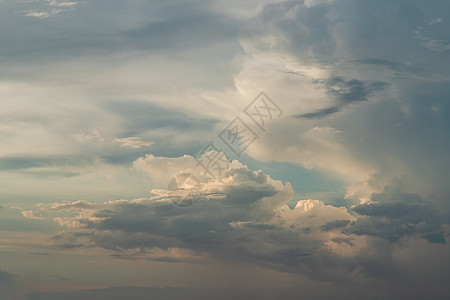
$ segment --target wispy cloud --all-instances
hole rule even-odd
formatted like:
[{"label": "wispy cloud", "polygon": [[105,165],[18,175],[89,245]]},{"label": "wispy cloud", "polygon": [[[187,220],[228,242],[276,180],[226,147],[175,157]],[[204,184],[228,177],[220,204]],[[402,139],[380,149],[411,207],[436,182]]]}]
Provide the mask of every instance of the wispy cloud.
[{"label": "wispy cloud", "polygon": [[[432,51],[441,52],[445,52],[450,50],[450,39],[441,39],[435,35],[446,35],[445,29],[441,28],[436,29],[436,27],[444,21],[439,17],[437,17],[428,21],[426,24],[418,26],[414,33],[413,38],[422,46]],[[440,26],[445,26],[444,24]]]},{"label": "wispy cloud", "polygon": [[120,147],[138,149],[144,147],[149,147],[153,145],[154,143],[155,142],[151,141],[138,137],[129,137],[127,138],[116,138],[112,141],[120,144]]},{"label": "wispy cloud", "polygon": [[75,11],[76,7],[82,5],[86,3],[86,1],[65,1],[43,0],[16,0],[16,2],[27,5],[34,8],[30,9],[20,10],[15,13],[30,17],[41,19],[46,19],[52,17],[61,13],[66,12]]}]

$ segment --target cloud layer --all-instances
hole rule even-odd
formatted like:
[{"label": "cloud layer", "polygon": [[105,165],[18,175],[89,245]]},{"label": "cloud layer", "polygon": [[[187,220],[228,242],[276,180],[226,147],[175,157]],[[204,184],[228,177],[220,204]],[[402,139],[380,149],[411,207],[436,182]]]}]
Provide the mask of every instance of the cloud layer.
[{"label": "cloud layer", "polygon": [[[358,284],[373,286],[372,280],[398,280],[399,285],[404,278],[398,274],[402,269],[397,260],[398,253],[404,251],[409,252],[411,243],[417,243],[431,252],[435,246],[447,249],[449,217],[414,194],[405,194],[387,187],[384,192],[372,195],[368,203],[355,206],[351,209],[327,205],[319,200],[300,200],[293,209],[286,205],[293,200],[292,186],[272,179],[261,171],[252,171],[241,165],[229,169],[223,178],[204,181],[202,187],[203,199],[194,206],[184,210],[174,205],[164,190],[153,190],[156,196],[132,200],[120,200],[101,203],[92,203],[84,201],[43,204],[39,206],[40,212],[66,228],[52,238],[56,246],[66,249],[107,249],[117,258],[149,260],[170,262],[209,263],[216,261],[230,261],[254,264],[264,268],[301,275],[311,279],[335,283]],[[185,165],[182,161],[194,158],[186,157],[171,160],[181,168]],[[146,157],[154,161],[155,157]]]},{"label": "cloud layer", "polygon": [[[450,104],[450,38],[449,34],[450,4],[445,0],[371,0],[205,1],[116,1],[64,1],[36,0],[30,1],[0,1],[0,99],[0,187],[5,246],[36,247],[26,253],[71,253],[114,257],[117,265],[126,262],[164,263],[178,266],[178,271],[194,270],[197,265],[219,266],[228,265],[251,266],[273,275],[273,285],[258,284],[264,297],[323,299],[372,296],[376,299],[448,299],[449,260],[450,170]],[[239,157],[226,153],[232,161],[224,175],[215,179],[196,173],[198,162],[193,158],[238,116],[259,136]],[[121,284],[94,279],[89,291],[55,295],[44,276],[37,276],[49,290],[30,294],[31,299],[58,297],[107,297],[115,293],[177,298],[181,295],[208,298],[217,293],[227,294],[234,284],[224,284],[224,291],[185,289],[167,279],[172,287],[97,289]],[[244,109],[263,90],[284,113],[262,129],[245,116]],[[173,205],[174,194],[187,192],[173,189],[173,177],[182,172],[194,174],[201,184],[200,201],[190,208]],[[25,265],[18,255],[0,275],[0,296],[9,297],[15,273],[26,277],[32,270],[50,273],[43,266]],[[313,182],[310,195],[291,187],[306,177]],[[285,290],[272,288],[286,281],[296,278]],[[259,298],[252,287],[250,295],[238,294],[237,298]],[[33,236],[37,234],[51,238],[52,246]],[[59,290],[79,288],[76,284],[64,286],[57,282]],[[324,184],[329,177],[335,180],[337,188]],[[1,248],[0,254],[7,255],[17,249]]]}]

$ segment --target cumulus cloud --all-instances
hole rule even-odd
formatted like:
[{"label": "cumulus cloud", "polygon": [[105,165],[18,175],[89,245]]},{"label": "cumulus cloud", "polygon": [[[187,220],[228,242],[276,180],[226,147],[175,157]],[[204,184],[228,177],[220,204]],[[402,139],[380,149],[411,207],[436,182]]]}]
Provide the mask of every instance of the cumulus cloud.
[{"label": "cumulus cloud", "polygon": [[[180,173],[189,173],[194,175],[203,182],[208,180],[212,176],[223,177],[224,172],[232,168],[239,168],[244,166],[237,160],[230,161],[225,153],[212,150],[194,157],[189,155],[185,155],[180,157],[158,157],[151,154],[147,154],[143,157],[139,158],[133,162],[132,169],[146,174],[156,182],[166,184],[175,176]],[[216,161],[218,164],[210,163]],[[218,168],[220,172],[217,171]]]},{"label": "cumulus cloud", "polygon": [[[282,216],[274,214],[292,199],[293,193],[291,186],[272,179],[261,171],[252,171],[244,167],[236,167],[229,170],[222,179],[205,182],[202,187],[204,199],[192,208],[183,210],[173,205],[167,195],[159,195],[146,199],[124,200],[90,204],[84,202],[54,204],[47,206],[41,205],[41,209],[47,212],[65,210],[80,211],[73,217],[58,217],[57,222],[71,230],[59,234],[54,237],[56,244],[64,248],[99,247],[116,251],[123,257],[135,255],[150,259],[169,259],[173,249],[186,249],[188,255],[171,257],[175,260],[195,258],[194,253],[225,259],[233,259],[237,257],[254,260],[260,255],[270,258],[272,251],[288,251],[284,247],[294,247],[291,245],[278,244],[278,236],[285,225],[276,220]],[[312,252],[314,247],[318,247],[320,243],[315,242],[313,247],[300,239],[301,234],[293,232],[280,239],[292,237],[301,257]],[[265,246],[261,245],[258,236],[268,234],[262,243],[269,245],[274,250],[265,250]],[[281,263],[281,268],[288,268],[287,264]],[[273,253],[276,257],[280,255]]]},{"label": "cumulus cloud", "polygon": [[[403,249],[400,241],[409,238],[422,238],[430,243],[441,243],[447,232],[440,226],[449,222],[430,204],[424,203],[418,196],[407,194],[373,194],[370,204],[362,204],[350,209],[328,205],[318,200],[300,200],[292,210],[288,205],[293,199],[294,193],[290,184],[275,180],[261,171],[253,171],[242,165],[236,165],[228,170],[222,178],[202,180],[202,199],[195,206],[183,209],[174,205],[165,190],[153,190],[155,197],[92,203],[84,201],[56,203],[39,206],[42,211],[66,229],[52,238],[56,245],[64,249],[79,249],[102,248],[113,252],[115,257],[125,259],[145,259],[170,262],[240,261],[279,271],[303,275],[310,278],[335,282],[364,282],[369,278],[382,278],[389,270],[396,249]],[[159,167],[167,170],[167,164],[171,163],[179,167],[191,164],[194,157],[164,158],[148,156],[138,161],[153,175]],[[73,216],[54,216],[69,211]],[[372,248],[370,254],[363,253]],[[155,164],[156,160],[164,164]]]}]

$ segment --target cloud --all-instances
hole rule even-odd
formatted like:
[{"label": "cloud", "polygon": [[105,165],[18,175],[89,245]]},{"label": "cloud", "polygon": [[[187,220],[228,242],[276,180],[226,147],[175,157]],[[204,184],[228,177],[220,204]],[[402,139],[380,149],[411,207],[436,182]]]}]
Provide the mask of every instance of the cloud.
[{"label": "cloud", "polygon": [[448,4],[443,1],[436,1],[432,7],[419,1],[405,3],[400,1],[369,1],[364,3],[344,1],[287,1],[265,5],[241,34],[240,41],[244,51],[241,68],[234,78],[236,88],[240,93],[248,95],[264,89],[296,122],[287,118],[270,124],[271,130],[248,149],[249,155],[258,160],[289,162],[335,174],[354,182],[365,181],[374,174],[382,174],[390,180],[406,175],[411,177],[408,188],[426,198],[440,189],[439,201],[445,204],[449,194],[444,184],[436,184],[440,179],[448,176],[448,172],[442,169],[437,161],[448,162],[448,155],[438,150],[449,146],[448,124],[442,120],[448,113],[448,89],[442,85],[450,78],[449,72],[442,66],[450,61],[447,52],[428,51],[421,46],[413,36],[419,25],[428,34],[442,40],[448,39],[443,26],[448,17]]},{"label": "cloud", "polygon": [[17,287],[16,288],[15,276],[7,272],[0,269],[0,296],[2,299],[15,300],[20,300],[19,295]]},{"label": "cloud", "polygon": [[25,218],[30,219],[42,220],[45,219],[39,216],[36,216],[34,212],[31,210],[24,210],[26,211],[22,211],[21,213]]},{"label": "cloud", "polygon": [[[205,160],[209,161],[210,157],[221,157],[223,161],[220,166],[221,174],[231,168],[239,168],[244,166],[237,160],[229,161],[225,153],[214,151],[210,151],[196,157],[188,155],[184,155],[180,157],[167,157],[155,156],[151,154],[148,154],[135,160],[132,165],[132,169],[146,174],[155,182],[159,184],[168,184],[173,177],[180,173],[190,173],[195,175],[202,182],[207,180],[207,177],[211,177],[207,170],[211,170],[216,166],[205,164]],[[199,163],[203,161],[204,167]],[[220,177],[222,175],[215,174]]]},{"label": "cloud", "polygon": [[336,99],[337,105],[327,108],[321,109],[317,111],[298,115],[299,118],[320,118],[340,111],[344,107],[349,104],[368,100],[368,97],[372,92],[383,89],[383,87],[387,85],[385,82],[379,81],[365,83],[357,79],[345,80],[339,77],[333,77],[322,81],[318,80],[318,84],[325,86],[326,94],[331,97]]},{"label": "cloud", "polygon": [[197,163],[193,157],[188,155],[185,155],[181,157],[176,157],[172,158],[166,157],[157,157],[151,154],[148,154],[143,157],[139,158],[133,162],[133,168],[144,172],[164,183],[168,183],[171,178],[176,174],[182,171],[188,172],[194,170]]},{"label": "cloud", "polygon": [[35,292],[28,295],[28,300],[37,300],[44,299],[48,300],[55,299],[81,299],[92,300],[94,299],[99,300],[106,299],[110,300],[115,299],[122,299],[132,295],[133,299],[147,299],[150,297],[153,299],[199,299],[196,297],[204,297],[204,294],[210,294],[206,292],[203,293],[189,288],[174,288],[170,287],[166,288],[142,287],[111,287],[113,288],[91,290],[71,292],[58,292],[60,293],[52,292]]},{"label": "cloud", "polygon": [[43,210],[50,211],[73,210],[78,211],[76,210],[91,209],[96,208],[96,205],[84,200],[78,200],[80,201],[71,202],[67,201],[63,202],[51,203],[39,204],[38,207],[39,207]]},{"label": "cloud", "polygon": [[137,149],[143,147],[149,147],[153,145],[155,143],[152,141],[146,140],[142,138],[138,137],[130,137],[126,138],[115,138],[112,142],[120,143],[120,147],[129,148],[133,148]]},{"label": "cloud", "polygon": [[[139,300],[149,299],[162,300],[168,299],[172,300],[216,299],[223,300],[232,298],[235,299],[273,299],[282,295],[284,299],[294,300],[303,297],[307,297],[313,299],[327,299],[327,297],[333,297],[333,299],[348,299],[348,295],[345,295],[345,291],[334,286],[331,286],[327,289],[321,289],[318,285],[311,282],[297,282],[295,287],[286,287],[272,286],[272,282],[265,280],[266,285],[261,285],[254,287],[244,287],[238,281],[232,288],[226,287],[221,287],[215,288],[207,286],[202,288],[186,287],[166,287],[162,288],[154,287],[121,286],[102,289],[94,289],[81,291],[67,292],[33,292],[28,295],[28,300],[54,300],[63,298],[69,300],[75,299],[98,300],[117,300],[126,298],[133,294],[133,299]],[[363,297],[364,293],[361,291],[354,291],[354,294]],[[251,275],[258,277],[257,273]],[[242,278],[236,274],[236,277]]]},{"label": "cloud", "polygon": [[431,243],[442,244],[446,244],[445,232],[437,232],[435,233],[431,233],[423,235],[422,237],[427,240]]},{"label": "cloud", "polygon": [[[67,199],[72,201],[47,203],[21,213],[26,217],[52,219],[64,229],[51,239],[60,247],[74,251],[101,248],[117,258],[191,263],[216,261],[247,263],[268,269],[295,274],[315,281],[328,281],[345,287],[370,286],[358,299],[370,294],[381,299],[447,298],[448,257],[449,169],[449,111],[448,1],[331,1],[291,1],[258,4],[254,1],[243,3],[170,2],[134,1],[132,6],[114,1],[90,1],[90,10],[80,9],[67,14],[61,12],[81,6],[72,1],[36,1],[12,4],[3,2],[1,22],[4,28],[19,28],[1,35],[2,85],[1,157],[5,191],[28,189],[34,191],[32,199]],[[293,163],[331,175],[349,186],[344,207],[328,206],[319,196],[298,197],[290,186],[236,162],[222,179],[212,180],[201,177],[203,198],[194,208],[180,209],[172,204],[165,186],[176,173],[196,168],[192,154],[214,134],[215,128],[227,120],[263,89],[288,115],[271,123],[264,134],[245,153],[257,161]],[[128,174],[140,170],[151,178],[151,184],[139,180]],[[148,189],[151,185],[154,196],[142,197],[137,189]],[[103,182],[97,179],[119,173],[118,179]],[[29,174],[42,181],[30,186]],[[52,198],[35,196],[46,189]],[[17,10],[33,19],[12,14]],[[145,152],[152,141],[152,154]],[[137,182],[131,188],[123,182]]]},{"label": "cloud", "polygon": [[91,129],[86,133],[81,133],[74,135],[73,136],[74,139],[81,143],[86,142],[104,142],[105,139],[97,129]]},{"label": "cloud", "polygon": [[413,38],[417,41],[417,43],[426,48],[432,51],[441,52],[445,52],[450,50],[450,39],[440,39],[435,36],[438,35],[445,36],[445,30],[442,25],[440,26],[438,25],[444,21],[439,17],[427,21],[426,24],[420,25],[417,28],[414,32]]},{"label": "cloud", "polygon": [[412,76],[424,73],[420,68],[411,66],[411,65],[404,63],[397,62],[386,60],[374,58],[358,58],[360,59],[355,59],[350,62],[352,63],[361,64],[370,66],[374,68],[383,68],[387,70],[391,71],[399,75],[405,74],[411,76]]},{"label": "cloud", "polygon": [[[17,2],[11,1],[2,7],[0,22],[19,29],[2,36],[1,44],[10,45],[9,50],[1,54],[1,60],[9,63],[12,73],[3,68],[0,76],[3,83],[0,92],[3,98],[12,100],[4,103],[2,111],[2,145],[0,156],[8,161],[7,165],[20,165],[22,160],[32,160],[34,164],[65,165],[54,157],[58,156],[76,166],[84,164],[83,160],[98,159],[114,164],[128,164],[143,155],[150,141],[155,143],[153,149],[155,154],[178,155],[197,151],[198,144],[205,141],[217,120],[207,113],[207,106],[195,95],[191,97],[190,89],[196,90],[213,82],[218,86],[228,80],[214,70],[203,67],[207,59],[216,62],[231,60],[229,49],[238,49],[238,44],[235,40],[238,22],[228,22],[232,16],[216,13],[213,17],[208,7],[199,3],[186,3],[182,1],[167,3],[140,1],[125,5],[119,1],[89,2],[89,10],[80,9],[85,1],[35,1]],[[13,15],[16,10],[30,10],[35,17],[49,17],[55,10],[76,8],[72,13],[53,15],[44,21]],[[169,51],[181,47],[189,59],[173,60]],[[113,139],[135,137],[143,140],[123,141],[123,147]],[[58,176],[57,172],[46,170],[40,174]],[[111,13],[105,13],[105,5],[111,8]],[[220,51],[215,51],[217,43],[221,43]],[[77,172],[60,175],[77,176]],[[27,43],[33,39],[40,41],[36,43]],[[41,73],[44,65],[49,71]],[[60,79],[66,83],[56,83]]]},{"label": "cloud", "polygon": [[[309,256],[321,243],[296,232],[282,233],[285,225],[296,217],[290,216],[288,211],[278,215],[274,213],[291,200],[293,192],[291,186],[272,179],[261,171],[252,171],[243,166],[230,169],[222,179],[205,182],[202,187],[204,199],[191,209],[183,210],[173,205],[167,195],[162,194],[146,199],[125,200],[106,202],[97,204],[75,203],[70,206],[66,203],[49,205],[47,209],[43,204],[40,208],[48,212],[75,208],[80,212],[73,217],[58,217],[57,221],[71,230],[55,235],[54,240],[62,248],[98,247],[115,251],[122,257],[137,257],[158,260],[162,257],[154,252],[160,251],[167,261],[170,257],[171,249],[185,249],[193,253],[189,255],[173,257],[172,260],[191,260],[196,258],[194,254],[206,257],[210,256],[227,260],[240,258],[246,260],[258,261],[262,259],[262,264],[273,265],[277,259],[281,259],[283,251],[290,251],[295,248],[302,253],[298,258]],[[299,272],[301,268],[279,261],[276,268]],[[324,214],[305,225],[320,224]],[[290,237],[294,240],[285,246],[281,241]],[[310,212],[321,211],[311,205]],[[325,220],[334,219],[336,216],[328,216]],[[281,221],[277,218],[283,218],[286,214],[286,220]],[[322,207],[331,210],[333,207]],[[302,240],[301,235],[307,240]]]},{"label": "cloud", "polygon": [[[51,238],[58,247],[65,249],[84,249],[101,248],[112,252],[115,257],[123,259],[143,259],[168,262],[237,261],[254,264],[269,269],[302,275],[312,279],[336,282],[363,282],[369,278],[381,278],[393,270],[389,264],[394,258],[395,249],[404,249],[401,242],[411,238],[422,238],[432,243],[442,243],[442,236],[432,234],[446,230],[441,225],[448,223],[431,205],[424,203],[417,195],[396,193],[374,194],[370,203],[356,206],[350,210],[344,207],[335,207],[318,200],[300,200],[292,210],[287,204],[293,200],[293,190],[289,183],[284,184],[271,178],[262,171],[253,171],[242,165],[236,165],[228,170],[223,178],[202,181],[202,200],[192,207],[183,209],[173,205],[165,190],[153,190],[155,197],[92,203],[82,201],[71,203],[65,202],[39,206],[41,210],[50,216],[56,214],[55,220],[66,229]],[[136,162],[154,176],[158,170],[167,170],[168,166],[185,167],[192,163],[193,157],[167,158],[148,156]],[[366,255],[364,251],[372,247],[373,251]],[[401,205],[389,198],[400,199]]]},{"label": "cloud", "polygon": [[352,210],[362,217],[351,223],[349,227],[343,230],[347,233],[361,235],[367,235],[380,237],[392,242],[397,241],[405,236],[412,235],[420,236],[432,243],[446,243],[445,238],[442,232],[442,224],[448,224],[450,219],[448,214],[439,211],[433,204],[425,202],[417,195],[404,193],[391,189],[386,189],[383,193],[373,194],[371,198],[371,202],[354,207]]},{"label": "cloud", "polygon": [[337,220],[335,221],[329,222],[321,226],[321,229],[324,231],[329,231],[342,228],[343,227],[347,226],[350,222],[350,220]]},{"label": "cloud", "polygon": [[26,10],[20,10],[15,13],[30,17],[34,17],[40,19],[46,19],[54,16],[60,13],[74,11],[79,4],[85,4],[85,2],[75,1],[66,1],[40,0],[30,1],[16,0],[17,3],[22,3],[35,8]]}]

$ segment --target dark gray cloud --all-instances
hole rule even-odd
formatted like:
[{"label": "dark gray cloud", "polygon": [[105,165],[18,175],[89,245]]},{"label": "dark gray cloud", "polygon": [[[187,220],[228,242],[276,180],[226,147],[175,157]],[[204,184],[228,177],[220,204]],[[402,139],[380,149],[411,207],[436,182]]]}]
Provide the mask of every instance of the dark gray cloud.
[{"label": "dark gray cloud", "polygon": [[19,300],[18,292],[15,281],[15,276],[7,272],[0,269],[0,295],[1,299],[14,300]]},{"label": "dark gray cloud", "polygon": [[315,118],[320,118],[340,111],[341,107],[329,107],[331,108],[326,108],[318,110],[314,112],[309,113],[301,114],[295,117],[302,118],[312,119]]},{"label": "dark gray cloud", "polygon": [[359,205],[351,209],[362,217],[351,223],[349,227],[343,230],[347,233],[359,235],[369,235],[383,238],[393,243],[406,236],[411,235],[421,236],[432,243],[445,243],[445,238],[441,230],[441,224],[449,224],[449,216],[439,210],[431,203],[423,201],[418,195],[398,192],[398,191],[387,190],[383,193],[375,194],[372,197],[372,203]]},{"label": "dark gray cloud", "polygon": [[355,59],[349,62],[357,64],[361,64],[376,68],[383,68],[394,72],[399,76],[404,74],[415,75],[423,74],[424,71],[416,66],[412,66],[404,63],[396,62],[382,59],[374,58],[362,58],[360,59]]},{"label": "dark gray cloud", "polygon": [[332,77],[322,81],[317,81],[317,84],[325,89],[327,95],[334,100],[336,104],[331,107],[318,110],[314,112],[302,114],[297,116],[299,118],[319,118],[327,116],[340,111],[346,106],[353,103],[368,101],[369,95],[376,91],[382,90],[383,88],[387,86],[387,83],[382,81],[364,82],[356,79],[346,80],[340,77]]},{"label": "dark gray cloud", "polygon": [[[304,282],[298,281],[296,285],[283,288],[277,287],[270,287],[261,285],[256,288],[247,287],[219,288],[204,287],[200,288],[193,288],[167,287],[163,288],[149,287],[114,287],[103,289],[90,290],[70,292],[35,292],[31,293],[27,296],[27,300],[54,300],[65,299],[70,300],[74,299],[97,300],[120,300],[128,298],[132,295],[133,299],[140,300],[154,299],[155,300],[174,300],[215,299],[224,300],[228,299],[249,300],[255,300],[260,299],[267,300],[280,298],[291,300],[307,297],[309,299],[333,299],[342,300],[349,299],[348,295],[349,291],[339,286],[331,286],[326,289],[321,288],[320,286],[309,282]],[[365,287],[365,292],[362,287],[353,288],[351,292],[354,297],[364,297],[369,289],[374,297],[384,295],[375,289],[375,287]]]},{"label": "dark gray cloud", "polygon": [[334,237],[336,238],[332,238],[331,240],[339,244],[344,243],[350,245],[348,246],[353,246],[354,244],[352,243],[352,239],[350,238]]},{"label": "dark gray cloud", "polygon": [[339,103],[344,104],[348,104],[362,101],[366,101],[369,94],[373,92],[381,89],[386,86],[386,83],[381,81],[369,82],[363,82],[357,79],[345,80],[340,77],[332,77],[325,81],[320,83],[325,86],[328,95],[335,97]]},{"label": "dark gray cloud", "polygon": [[350,221],[348,220],[339,220],[335,221],[329,222],[321,226],[321,230],[326,231],[330,231],[336,229],[338,229],[344,227],[350,223]]},{"label": "dark gray cloud", "polygon": [[[129,298],[132,294],[132,298],[138,300],[150,299],[197,299],[202,298],[208,295],[212,297],[211,291],[204,291],[186,288],[174,288],[170,287],[166,288],[142,287],[112,287],[114,288],[69,292],[34,292],[27,295],[27,300],[39,300],[43,299],[47,300],[58,299],[65,299],[108,300]],[[228,299],[224,297],[223,299]]]},{"label": "dark gray cloud", "polygon": [[[35,168],[40,168],[61,165],[69,165],[75,163],[80,164],[93,163],[93,158],[88,156],[76,155],[71,157],[66,155],[64,156],[58,156],[32,157],[28,156],[12,157],[4,157],[0,158],[0,171],[25,170]],[[65,175],[70,176],[79,175],[76,173],[66,172]],[[58,172],[60,176],[65,174],[62,172]],[[46,174],[50,175],[49,173]]]},{"label": "dark gray cloud", "polygon": [[435,233],[431,233],[423,235],[422,236],[423,238],[427,240],[431,243],[442,244],[446,244],[445,232],[437,232]]}]

